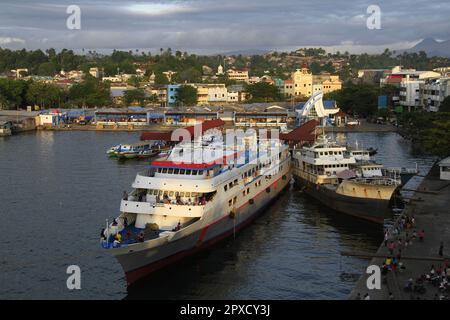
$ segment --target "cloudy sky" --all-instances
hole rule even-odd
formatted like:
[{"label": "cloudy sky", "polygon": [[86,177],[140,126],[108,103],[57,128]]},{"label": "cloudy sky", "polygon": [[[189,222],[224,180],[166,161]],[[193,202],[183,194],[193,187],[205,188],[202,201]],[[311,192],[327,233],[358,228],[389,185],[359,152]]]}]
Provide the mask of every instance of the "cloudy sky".
[{"label": "cloudy sky", "polygon": [[[144,1],[112,0],[0,0],[0,47],[33,49],[37,48],[108,49],[121,49],[142,48],[157,49],[161,47],[204,53],[210,53],[257,49],[291,49],[306,46],[321,46],[333,50],[340,50],[376,52],[388,47],[393,50],[408,48],[427,36],[443,40],[450,40],[450,0],[390,0],[386,1],[342,0],[177,0]],[[78,5],[81,10],[81,30],[69,30],[65,24],[69,16],[66,12],[68,5]],[[367,8],[371,5],[378,5],[381,10],[381,29],[370,30],[365,23],[368,17]]]}]

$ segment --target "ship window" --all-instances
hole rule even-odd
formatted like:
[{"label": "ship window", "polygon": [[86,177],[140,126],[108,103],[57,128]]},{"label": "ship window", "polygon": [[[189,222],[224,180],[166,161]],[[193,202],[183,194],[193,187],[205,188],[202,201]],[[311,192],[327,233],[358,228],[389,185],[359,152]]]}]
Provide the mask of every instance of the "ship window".
[{"label": "ship window", "polygon": [[180,169],[179,174],[183,174],[184,175],[185,174],[185,170],[184,169]]},{"label": "ship window", "polygon": [[162,173],[167,173],[167,168],[164,168],[162,171]]},{"label": "ship window", "polygon": [[228,202],[229,206],[233,205],[232,204],[232,200],[231,198]]},{"label": "ship window", "polygon": [[233,199],[233,200],[234,205],[237,201],[237,199],[236,195]]},{"label": "ship window", "polygon": [[171,198],[174,194],[174,192],[172,191],[171,192],[170,190],[169,195]]},{"label": "ship window", "polygon": [[193,175],[197,175],[198,173],[198,171],[197,170],[193,170],[192,173]]},{"label": "ship window", "polygon": [[186,197],[190,197],[191,195],[191,193],[190,192],[186,192],[185,195]]},{"label": "ship window", "polygon": [[180,192],[180,197],[184,197],[185,195],[185,193],[184,192]]},{"label": "ship window", "polygon": [[168,191],[164,191],[163,194],[164,196],[168,195]]},{"label": "ship window", "polygon": [[189,175],[193,174],[192,173],[192,170],[186,170],[186,174]]},{"label": "ship window", "polygon": [[237,185],[238,183],[238,179],[235,179],[234,181],[234,185]]},{"label": "ship window", "polygon": [[247,194],[249,194],[250,190],[250,188],[247,189]]},{"label": "ship window", "polygon": [[224,186],[224,191],[227,191],[227,185]]},{"label": "ship window", "polygon": [[243,196],[247,195],[246,194],[245,189],[243,192]]},{"label": "ship window", "polygon": [[153,190],[153,195],[157,195],[159,192],[158,190]]},{"label": "ship window", "polygon": [[174,169],[173,173],[175,174],[179,174],[180,169],[179,171],[179,169]]},{"label": "ship window", "polygon": [[168,174],[173,174],[173,169],[172,168],[168,169],[168,173],[167,171]]},{"label": "ship window", "polygon": [[231,181],[229,184],[229,188],[232,188],[233,184]]}]

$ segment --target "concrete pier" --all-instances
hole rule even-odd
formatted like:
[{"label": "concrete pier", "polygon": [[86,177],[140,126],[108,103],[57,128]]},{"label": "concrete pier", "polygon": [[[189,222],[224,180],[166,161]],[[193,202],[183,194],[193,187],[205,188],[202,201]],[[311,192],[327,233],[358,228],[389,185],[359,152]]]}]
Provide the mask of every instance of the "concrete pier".
[{"label": "concrete pier", "polygon": [[[382,275],[381,289],[367,290],[367,284],[368,274],[362,275],[348,299],[356,299],[358,292],[363,298],[365,294],[369,294],[371,300],[388,300],[391,293],[394,300],[425,299],[434,299],[441,295],[437,287],[425,281],[426,292],[421,294],[417,293],[406,292],[404,288],[409,279],[415,280],[424,274],[429,274],[432,266],[436,270],[445,265],[450,258],[450,181],[439,180],[439,167],[435,164],[419,186],[414,196],[410,201],[403,213],[415,219],[415,224],[410,229],[404,230],[398,235],[390,235],[390,239],[396,242],[399,237],[404,240],[407,232],[412,243],[407,246],[401,245],[401,261],[406,268],[403,270],[389,271],[386,275]],[[383,242],[377,252],[371,256],[370,265],[382,266],[387,257],[392,256]],[[420,241],[419,238],[411,239],[415,229],[418,234],[423,229],[425,233],[424,241]],[[441,243],[444,245],[443,256],[438,255]],[[398,254],[399,245],[394,251],[394,256]]]}]

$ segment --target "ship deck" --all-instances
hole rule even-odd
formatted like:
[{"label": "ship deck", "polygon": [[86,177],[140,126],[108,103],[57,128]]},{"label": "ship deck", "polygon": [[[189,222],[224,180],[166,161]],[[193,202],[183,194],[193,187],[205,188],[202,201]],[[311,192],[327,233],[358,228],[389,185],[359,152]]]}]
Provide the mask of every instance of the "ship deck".
[{"label": "ship deck", "polygon": [[[138,228],[133,223],[125,228],[119,232],[121,236],[120,246],[128,245],[138,243],[138,237],[141,232],[144,234],[144,240],[142,242],[158,238],[161,232],[164,232],[164,230],[153,230]],[[104,248],[113,248],[114,236],[110,235],[107,243],[102,244]]]}]

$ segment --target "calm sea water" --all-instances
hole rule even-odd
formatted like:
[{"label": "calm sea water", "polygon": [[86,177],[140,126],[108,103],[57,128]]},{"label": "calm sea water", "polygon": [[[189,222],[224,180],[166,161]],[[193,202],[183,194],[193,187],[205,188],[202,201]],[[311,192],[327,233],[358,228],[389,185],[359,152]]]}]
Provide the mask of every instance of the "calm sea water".
[{"label": "calm sea water", "polygon": [[[146,161],[133,161],[122,163],[108,159],[105,154],[107,148],[118,143],[135,142],[138,138],[138,133],[60,132],[47,132],[43,131],[0,139],[0,299],[270,299],[345,299],[367,262],[358,258],[341,257],[341,251],[375,251],[382,238],[382,227],[336,214],[293,188],[286,191],[272,207],[248,228],[210,250],[190,258],[155,275],[128,293],[120,266],[108,252],[99,247],[99,233],[106,219],[116,217],[123,190],[129,190],[136,173],[147,165]],[[378,148],[377,159],[390,166],[414,166],[416,161],[423,172],[429,168],[432,160],[411,155],[409,143],[394,133],[343,134],[338,137],[348,141]],[[69,291],[66,286],[68,265],[78,265],[81,269],[81,290]],[[409,185],[417,184],[419,178],[414,178]]]}]

